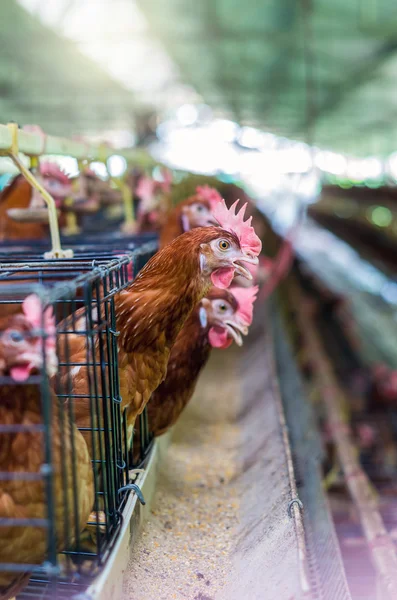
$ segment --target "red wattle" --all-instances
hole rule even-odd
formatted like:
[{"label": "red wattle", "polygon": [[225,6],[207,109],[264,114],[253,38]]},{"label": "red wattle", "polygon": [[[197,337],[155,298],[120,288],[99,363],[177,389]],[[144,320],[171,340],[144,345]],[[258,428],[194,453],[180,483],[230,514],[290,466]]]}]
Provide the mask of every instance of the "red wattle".
[{"label": "red wattle", "polygon": [[211,274],[211,280],[214,286],[223,289],[227,289],[231,284],[233,280],[235,272],[233,267],[225,268],[227,267],[223,267],[218,269]]},{"label": "red wattle", "polygon": [[208,337],[210,345],[215,348],[220,348],[224,349],[228,347],[232,344],[233,340],[228,337],[227,330],[221,327],[214,326],[209,329]]}]

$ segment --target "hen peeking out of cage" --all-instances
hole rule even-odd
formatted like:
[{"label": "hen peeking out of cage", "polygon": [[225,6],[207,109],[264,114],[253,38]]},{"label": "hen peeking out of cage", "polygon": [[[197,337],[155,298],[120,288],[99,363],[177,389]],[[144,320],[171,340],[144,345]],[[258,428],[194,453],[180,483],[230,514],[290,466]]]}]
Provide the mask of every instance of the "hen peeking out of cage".
[{"label": "hen peeking out of cage", "polygon": [[[176,422],[192,397],[201,372],[209,359],[212,348],[226,349],[234,342],[240,347],[243,343],[243,336],[247,334],[253,318],[253,307],[258,291],[258,286],[248,288],[233,288],[226,290],[211,288],[205,298],[195,307],[178,336],[171,352],[165,380],[153,393],[147,408],[151,432],[156,438],[168,431]],[[138,423],[134,437],[134,456],[138,456],[141,444],[142,426]]]},{"label": "hen peeking out of cage", "polygon": [[[248,279],[253,279],[246,265],[257,264],[261,246],[249,219],[244,221],[245,206],[237,214],[235,205],[229,210],[222,201],[218,206],[215,216],[221,227],[198,228],[184,233],[152,257],[131,284],[115,296],[114,300],[117,313],[117,327],[120,332],[117,344],[121,408],[126,411],[127,435],[129,447],[136,418],[141,414],[152,393],[165,380],[170,352],[180,331],[194,308],[207,293],[212,284],[224,290],[229,287],[237,272]],[[70,331],[68,349],[76,365],[69,383],[71,391],[82,398],[76,409],[76,422],[80,428],[86,428],[91,415],[88,390],[89,372],[85,359],[90,347],[82,334],[85,328],[92,330],[99,327],[106,319],[106,305],[99,306],[87,316],[82,309],[62,324],[66,332]],[[107,357],[101,354],[101,348],[91,341],[92,354],[98,367]],[[88,438],[91,450],[98,453],[100,438],[94,446]],[[97,368],[94,372],[100,382],[100,372]]]},{"label": "hen peeking out of cage", "polygon": [[55,320],[51,305],[44,310],[38,296],[31,294],[22,302],[22,313],[2,320],[0,342],[0,517],[2,521],[0,529],[0,598],[4,600],[15,596],[28,582],[33,565],[57,567],[57,553],[75,546],[90,514],[94,501],[94,491],[92,467],[86,443],[74,424],[71,414],[65,404],[57,398],[49,385],[48,378],[54,375],[58,367],[55,338]]}]

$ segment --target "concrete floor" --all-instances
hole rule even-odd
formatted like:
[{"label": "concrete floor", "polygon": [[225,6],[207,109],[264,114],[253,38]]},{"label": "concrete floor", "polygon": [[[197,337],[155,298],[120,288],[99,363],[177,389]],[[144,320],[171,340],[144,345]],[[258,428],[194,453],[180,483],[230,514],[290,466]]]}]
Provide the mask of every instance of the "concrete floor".
[{"label": "concrete floor", "polygon": [[124,600],[288,600],[301,597],[297,558],[296,535],[293,521],[286,515],[290,493],[284,450],[267,362],[269,358],[264,337],[258,329],[243,350],[232,348],[226,351],[214,351],[193,399],[175,428],[171,444],[162,464],[151,514],[133,550],[125,578]]}]

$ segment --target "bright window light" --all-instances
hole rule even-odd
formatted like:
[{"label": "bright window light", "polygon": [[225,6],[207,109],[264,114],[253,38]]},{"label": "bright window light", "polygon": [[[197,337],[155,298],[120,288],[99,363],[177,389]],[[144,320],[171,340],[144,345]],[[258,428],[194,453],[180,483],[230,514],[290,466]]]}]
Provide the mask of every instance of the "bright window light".
[{"label": "bright window light", "polygon": [[363,182],[366,178],[366,168],[364,160],[356,159],[348,159],[346,174],[349,179],[354,182]]},{"label": "bright window light", "polygon": [[238,134],[239,127],[238,124],[232,121],[224,119],[215,119],[210,125],[211,132],[215,135],[219,136],[219,138],[226,142],[234,142]]},{"label": "bright window light", "polygon": [[247,148],[255,149],[263,146],[264,142],[263,138],[264,134],[259,130],[251,127],[242,127],[239,133],[238,140],[241,145]]},{"label": "bright window light", "polygon": [[90,169],[99,177],[103,179],[107,179],[108,177],[108,172],[107,168],[105,164],[101,162],[93,162],[91,163],[90,164]]},{"label": "bright window light", "polygon": [[363,169],[365,172],[365,179],[378,179],[382,177],[384,171],[383,162],[379,159],[375,157],[366,157],[362,162]]},{"label": "bright window light", "polygon": [[193,105],[188,104],[184,104],[176,111],[176,115],[178,120],[182,126],[191,126],[197,121],[198,117],[198,112],[197,108]]},{"label": "bright window light", "polygon": [[286,173],[304,173],[310,171],[313,164],[311,151],[309,147],[303,144],[294,144],[293,146],[279,151],[281,161],[280,162],[281,170]]},{"label": "bright window light", "polygon": [[343,155],[332,152],[326,151],[319,151],[316,155],[315,160],[315,164],[323,171],[330,173],[334,175],[344,175],[346,171],[347,164],[347,160]]},{"label": "bright window light", "polygon": [[122,156],[117,155],[113,155],[109,157],[107,163],[107,167],[109,172],[112,177],[121,177],[125,172],[127,168],[127,164],[126,159]]},{"label": "bright window light", "polygon": [[388,170],[393,179],[397,181],[397,152],[395,152],[389,156],[388,162],[387,167],[388,165]]}]

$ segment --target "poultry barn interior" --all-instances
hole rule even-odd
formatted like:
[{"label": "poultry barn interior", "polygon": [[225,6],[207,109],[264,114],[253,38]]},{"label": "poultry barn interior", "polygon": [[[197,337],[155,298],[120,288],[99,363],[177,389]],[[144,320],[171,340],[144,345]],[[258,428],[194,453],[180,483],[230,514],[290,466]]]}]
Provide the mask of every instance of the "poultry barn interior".
[{"label": "poultry barn interior", "polygon": [[392,1],[236,0],[5,0],[0,3],[0,513],[0,600],[397,600],[397,149],[395,139],[397,56],[397,8]]}]

